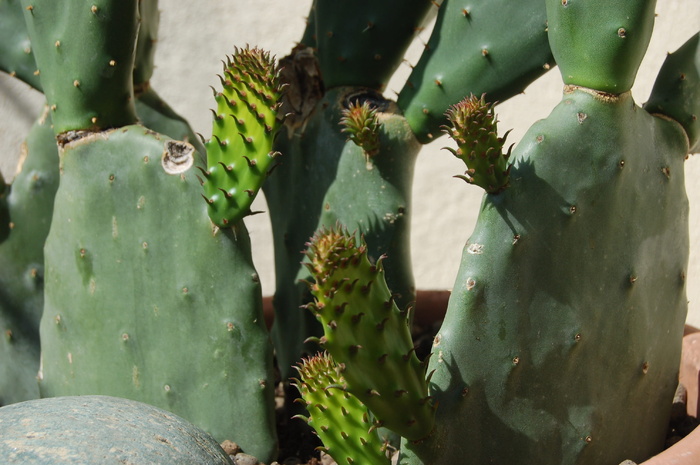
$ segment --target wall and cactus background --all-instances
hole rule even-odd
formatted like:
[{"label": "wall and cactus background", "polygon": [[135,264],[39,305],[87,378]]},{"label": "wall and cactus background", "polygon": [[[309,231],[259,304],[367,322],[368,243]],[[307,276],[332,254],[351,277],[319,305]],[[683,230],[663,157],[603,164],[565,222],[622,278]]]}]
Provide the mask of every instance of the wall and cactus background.
[{"label": "wall and cactus background", "polygon": [[[302,35],[311,0],[292,2],[235,0],[204,0],[196,2],[181,0],[160,0],[161,19],[153,85],[165,101],[188,120],[195,131],[209,137],[211,133],[210,109],[213,105],[209,85],[219,85],[215,74],[220,73],[222,57],[231,53],[234,46],[248,44],[260,46],[280,58],[286,56]],[[417,162],[413,189],[414,213],[411,236],[415,277],[419,289],[448,289],[453,285],[459,262],[459,253],[475,222],[482,195],[482,189],[466,185],[450,176],[463,172],[463,163],[441,148],[451,144],[443,137],[423,148]],[[645,102],[657,72],[667,52],[677,49],[692,34],[700,21],[700,7],[694,10],[681,0],[664,0],[657,3],[657,18],[654,35],[632,91],[637,102]],[[20,82],[0,73],[0,165],[0,170],[9,178],[13,172],[20,145],[41,110],[43,97]],[[503,131],[513,128],[508,140],[516,143],[533,122],[546,116],[560,99],[562,86],[560,74],[555,69],[531,85],[524,94],[511,99],[498,107],[499,128]],[[700,161],[691,157],[686,163],[687,189],[690,200],[691,244],[688,297],[690,303],[688,323],[700,325],[700,282],[696,283],[694,276],[700,276],[700,226],[700,201],[700,189],[693,181],[700,173]],[[255,265],[261,277],[264,295],[274,293],[274,264],[269,221],[265,215],[256,215],[245,219],[252,236]],[[387,86],[386,95],[394,99],[411,68],[406,63]],[[406,56],[413,65],[417,60],[423,44],[417,40]],[[254,210],[267,210],[263,196],[257,197]],[[420,36],[427,42],[430,24]]]},{"label": "wall and cactus background", "polygon": [[[291,132],[303,111],[290,115],[273,146],[280,90],[267,55],[246,43],[284,57],[303,33],[309,2],[287,9],[279,3],[185,4],[163,1],[156,74],[150,83],[206,137],[206,165],[191,169],[193,147],[164,135],[199,143],[148,87],[157,4],[143,0],[22,0],[22,8],[55,133],[61,153],[61,179],[44,256],[45,270],[21,257],[0,270],[21,291],[43,289],[43,306],[19,297],[33,321],[41,310],[42,369],[38,369],[38,347],[25,351],[24,325],[5,330],[4,350],[30,362],[11,364],[0,382],[27,381],[7,401],[44,397],[101,393],[145,401],[181,414],[221,439],[232,436],[260,459],[274,458],[272,345],[265,336],[261,294],[275,294],[276,323],[272,335],[281,376],[288,379],[308,336],[332,355],[306,360],[296,387],[318,398],[314,383],[327,378],[329,399],[338,384],[347,384],[341,409],[309,408],[311,426],[327,420],[343,423],[339,447],[350,444],[346,418],[359,420],[360,443],[370,417],[403,437],[401,463],[522,463],[586,463],[647,457],[659,449],[676,384],[681,335],[689,298],[691,323],[695,323],[696,267],[695,210],[689,223],[683,172],[694,208],[696,159],[685,160],[689,145],[697,150],[697,35],[664,62],[649,105],[642,108],[662,61],[694,33],[700,11],[684,3],[626,0],[535,0],[520,8],[505,0],[466,5],[444,2],[428,50],[415,70],[427,74],[402,83],[430,33],[430,21],[385,92],[390,99],[403,87],[397,106],[363,85],[380,89],[422,14],[438,7],[427,0],[368,2],[354,15],[355,4],[314,1],[314,36],[325,92],[305,84],[317,75],[307,50],[297,49],[282,73],[294,82],[283,105],[294,106],[296,97],[315,111]],[[449,289],[457,274],[445,321],[433,341],[427,387],[405,323],[414,291],[411,267],[419,289]],[[11,219],[0,232],[7,253],[17,255],[40,229],[39,205],[14,213],[15,199],[25,190],[39,193],[44,180],[28,155],[7,199]],[[40,110],[41,97],[21,85],[2,80],[5,152],[12,155]],[[560,67],[499,108],[499,139],[489,105],[475,97],[449,109],[450,136],[418,149],[438,131],[438,119],[467,84],[496,99],[521,89],[504,64],[526,82],[548,69],[552,54]],[[260,197],[251,208],[272,213],[240,221],[278,154],[286,161],[263,187],[269,206]],[[385,30],[364,18],[370,11],[390,19],[390,41],[375,38]],[[478,162],[475,152],[500,160],[510,144],[517,143],[511,165]],[[657,12],[656,33],[630,98],[630,94]],[[489,193],[451,179],[461,172]],[[5,178],[11,176],[17,156],[3,157]],[[303,267],[300,249],[316,229]],[[236,414],[220,415],[222,398]],[[363,239],[348,236],[343,228],[365,232]],[[387,4],[407,7],[399,18]],[[451,59],[466,41],[463,60]],[[323,337],[317,327],[310,312],[323,322]],[[421,151],[413,185],[413,159]],[[42,139],[28,139],[28,153]],[[543,29],[545,4],[550,32]],[[245,429],[233,418],[246,417]],[[620,432],[622,417],[631,426]]]}]

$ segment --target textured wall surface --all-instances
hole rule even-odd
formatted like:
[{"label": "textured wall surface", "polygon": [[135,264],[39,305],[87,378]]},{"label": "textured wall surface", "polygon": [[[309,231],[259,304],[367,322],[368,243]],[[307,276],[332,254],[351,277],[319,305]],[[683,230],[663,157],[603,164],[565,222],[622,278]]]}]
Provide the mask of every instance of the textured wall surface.
[{"label": "textured wall surface", "polygon": [[[310,0],[286,1],[276,0],[160,0],[161,24],[153,86],[163,98],[190,122],[195,130],[206,137],[212,132],[209,108],[213,106],[209,85],[217,85],[222,58],[236,46],[257,45],[283,57],[301,37]],[[451,177],[464,171],[462,163],[440,148],[451,143],[445,138],[441,138],[424,148],[418,159],[414,192],[413,258],[418,288],[424,289],[450,289],[456,274],[462,247],[472,231],[480,203],[482,190]],[[700,23],[700,9],[696,3],[679,0],[659,0],[657,8],[658,15],[655,34],[633,90],[636,101],[641,104],[647,99],[657,71],[669,51],[673,51],[693,34]],[[7,180],[12,178],[21,141],[40,111],[42,96],[0,73],[0,169]],[[516,143],[533,122],[546,116],[560,99],[562,86],[558,71],[554,69],[520,95],[497,107],[500,131],[513,130],[508,140]],[[700,160],[692,156],[686,163],[688,193],[691,203],[691,259],[688,275],[689,323],[700,325],[700,189],[694,181],[700,174]],[[273,264],[269,221],[263,214],[246,219],[253,242],[255,260],[266,295],[273,292]],[[387,88],[387,97],[394,97],[410,69],[407,65],[402,67]],[[415,63],[423,45],[418,39],[407,55],[408,63]],[[253,210],[266,210],[261,195]],[[421,36],[427,40],[428,28]]]}]

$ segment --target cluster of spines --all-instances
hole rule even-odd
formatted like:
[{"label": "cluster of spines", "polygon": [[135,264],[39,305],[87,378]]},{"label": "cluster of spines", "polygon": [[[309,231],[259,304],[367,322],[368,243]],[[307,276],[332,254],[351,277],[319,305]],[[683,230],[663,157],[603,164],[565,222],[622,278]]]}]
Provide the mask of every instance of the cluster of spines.
[{"label": "cluster of spines", "polygon": [[375,155],[379,152],[379,133],[380,125],[376,109],[371,107],[370,103],[365,101],[361,104],[358,102],[351,102],[348,108],[342,109],[342,116],[340,123],[342,127],[341,131],[348,134],[349,140],[353,141],[357,146],[361,147],[367,156],[371,157]]},{"label": "cluster of spines", "polygon": [[300,376],[294,383],[302,397],[300,401],[304,403],[309,416],[297,416],[312,426],[323,443],[325,451],[339,464],[390,464],[384,452],[385,448],[367,409],[357,398],[345,389],[345,381],[340,373],[340,368],[328,353],[322,353],[308,359],[304,359],[297,368]]},{"label": "cluster of spines", "polygon": [[468,166],[465,175],[455,176],[472,184],[476,184],[491,194],[498,194],[508,187],[509,183],[510,166],[508,162],[511,152],[512,146],[503,154],[503,149],[508,133],[499,138],[497,131],[497,120],[493,108],[495,104],[486,102],[484,96],[478,97],[471,95],[451,107],[446,113],[450,126],[445,127],[445,132],[459,145],[457,150],[445,146],[453,155],[461,159]]},{"label": "cluster of spines", "polygon": [[214,115],[211,140],[205,142],[207,154],[207,169],[200,169],[204,177],[201,181],[204,188],[204,197],[209,206],[210,219],[219,227],[231,227],[245,216],[251,214],[250,207],[265,179],[274,167],[275,159],[279,154],[273,150],[273,141],[281,125],[279,112],[281,96],[283,88],[274,58],[268,53],[257,48],[246,48],[236,51],[224,64],[224,75],[219,77],[223,88],[221,92],[213,91],[218,108],[212,111]]},{"label": "cluster of spines", "polygon": [[349,390],[369,408],[382,425],[411,440],[418,440],[429,434],[433,427],[434,410],[428,391],[424,365],[416,356],[410,332],[408,312],[399,310],[386,284],[381,257],[375,265],[369,261],[366,243],[339,227],[319,230],[309,244],[306,264],[315,282],[308,284],[315,301],[306,306],[324,326],[324,336],[317,341],[340,365]]}]

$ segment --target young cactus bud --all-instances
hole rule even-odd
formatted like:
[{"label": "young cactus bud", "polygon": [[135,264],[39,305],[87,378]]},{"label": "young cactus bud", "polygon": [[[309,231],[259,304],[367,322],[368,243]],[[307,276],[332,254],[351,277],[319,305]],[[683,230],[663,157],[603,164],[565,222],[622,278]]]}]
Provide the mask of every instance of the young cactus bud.
[{"label": "young cactus bud", "polygon": [[323,353],[302,361],[297,369],[301,378],[293,381],[301,395],[309,414],[308,418],[299,416],[312,426],[322,441],[328,454],[339,464],[372,464],[381,465],[390,463],[384,452],[385,446],[371,420],[367,407],[345,389],[345,382],[336,363],[329,354]]},{"label": "young cactus bud", "polygon": [[218,227],[231,227],[247,215],[251,214],[250,206],[273,166],[274,159],[280,154],[272,150],[273,140],[281,125],[278,113],[282,88],[274,60],[268,53],[256,48],[237,49],[224,65],[224,75],[220,77],[223,90],[214,94],[217,106],[214,116],[212,138],[205,143],[207,154],[207,170],[202,170],[205,201],[209,204],[209,217]]},{"label": "young cactus bud", "polygon": [[364,150],[365,154],[369,157],[376,155],[379,151],[379,123],[376,109],[372,108],[368,102],[366,100],[361,104],[355,102],[351,102],[348,108],[342,110],[342,117],[340,122],[343,127],[342,132],[349,133],[349,139]]},{"label": "young cactus bud", "polygon": [[338,227],[330,230],[319,230],[309,245],[307,266],[316,282],[309,285],[315,301],[307,306],[323,325],[325,335],[318,341],[343,368],[342,373],[347,383],[348,390],[369,408],[381,424],[408,439],[415,440],[423,438],[432,430],[434,410],[429,398],[424,367],[415,354],[406,311],[399,311],[387,286],[381,259],[375,264],[370,263],[365,242]]},{"label": "young cactus bud", "polygon": [[457,150],[445,146],[452,154],[464,161],[467,166],[466,176],[460,175],[454,176],[484,188],[489,194],[498,194],[508,187],[510,167],[508,160],[512,147],[504,155],[503,148],[508,133],[500,139],[497,133],[497,120],[493,110],[494,105],[486,102],[483,95],[479,98],[471,95],[453,106],[445,113],[452,127],[445,127],[445,132],[459,145]]}]

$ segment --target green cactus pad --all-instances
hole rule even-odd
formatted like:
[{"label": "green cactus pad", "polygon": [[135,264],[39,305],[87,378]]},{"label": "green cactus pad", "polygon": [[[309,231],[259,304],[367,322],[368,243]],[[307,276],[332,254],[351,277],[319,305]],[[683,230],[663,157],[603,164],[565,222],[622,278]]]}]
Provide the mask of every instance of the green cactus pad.
[{"label": "green cactus pad", "polygon": [[39,397],[37,374],[39,370],[39,324],[43,309],[44,273],[44,262],[43,247],[51,223],[55,193],[59,183],[58,149],[46,108],[44,114],[33,126],[21,148],[18,169],[7,198],[10,228],[8,239],[0,244],[0,350],[0,405],[32,399]]},{"label": "green cactus pad", "polygon": [[[41,79],[41,83],[51,109],[55,133],[60,134],[74,130],[96,130],[121,126],[136,122],[133,97],[132,75],[134,62],[134,51],[138,27],[138,0],[69,0],[58,2],[51,0],[22,0],[24,15]],[[86,45],[91,52],[86,54]]]},{"label": "green cactus pad", "polygon": [[384,255],[390,256],[385,265],[385,277],[400,307],[404,308],[415,300],[415,286],[412,271],[409,230],[412,212],[411,193],[415,161],[421,146],[415,137],[405,119],[399,112],[394,102],[379,97],[372,92],[349,90],[339,102],[344,111],[356,105],[371,107],[374,111],[377,119],[377,151],[372,157],[367,157],[367,151],[351,140],[343,145],[334,180],[323,199],[322,212],[316,229],[334,227],[337,223],[362,235],[367,244],[370,260],[375,261]]},{"label": "green cactus pad", "polygon": [[209,204],[210,219],[219,227],[232,227],[245,216],[251,214],[250,207],[279,154],[272,150],[273,140],[281,125],[278,115],[281,86],[273,60],[268,53],[256,48],[237,49],[224,66],[224,75],[220,79],[224,90],[215,93],[217,108],[214,115],[212,137],[206,144],[208,168],[202,171],[205,201]]},{"label": "green cactus pad", "polygon": [[510,147],[507,153],[503,153],[506,135],[499,139],[497,129],[497,121],[493,110],[494,104],[487,104],[483,96],[479,98],[472,95],[450,108],[447,115],[451,125],[444,131],[459,145],[457,150],[446,147],[453,155],[465,162],[468,168],[465,176],[460,175],[456,176],[470,183],[478,185],[491,194],[497,194],[501,192],[508,186],[510,166],[507,161],[510,155]]},{"label": "green cactus pad", "polygon": [[103,396],[79,396],[35,400],[4,407],[0,411],[0,453],[4,464],[35,465],[67,465],[109,463],[137,465],[163,464],[176,465],[232,465],[231,460],[213,438],[200,429],[173,414],[146,404],[125,399]]},{"label": "green cactus pad", "polygon": [[343,367],[342,373],[347,382],[348,390],[367,406],[384,426],[407,438],[420,439],[432,431],[434,407],[428,398],[424,367],[415,354],[409,326],[408,311],[399,311],[385,282],[382,260],[372,265],[367,256],[367,247],[362,239],[358,243],[355,237],[339,228],[319,231],[309,245],[307,265],[315,282],[309,285],[316,302],[307,306],[323,324],[324,335],[319,342]]},{"label": "green cactus pad", "polygon": [[313,4],[310,17],[313,17],[317,54],[325,87],[330,89],[339,86],[356,86],[382,90],[396,69],[401,64],[405,52],[418,30],[430,8],[435,8],[430,0],[385,0],[381,1],[367,0],[316,0]]},{"label": "green cactus pad", "polygon": [[294,381],[310,416],[304,419],[312,426],[322,441],[329,455],[339,464],[356,464],[389,465],[390,461],[385,454],[383,442],[373,424],[367,407],[345,389],[345,381],[338,366],[329,354],[323,353],[308,359],[304,359],[298,369],[300,378]]},{"label": "green cactus pad", "polygon": [[691,152],[696,152],[700,150],[700,33],[693,36],[676,51],[668,55],[654,84],[649,100],[643,107],[650,113],[665,115],[679,122],[687,132]]},{"label": "green cactus pad", "polygon": [[45,247],[46,278],[44,314],[41,323],[43,363],[40,385],[42,396],[102,394],[139,400],[173,412],[193,422],[221,441],[229,438],[262,461],[270,462],[276,455],[273,409],[272,351],[263,318],[259,278],[251,262],[249,237],[243,223],[223,231],[213,227],[200,196],[201,189],[187,153],[171,149],[185,146],[139,126],[132,126],[92,135],[65,145],[61,153],[62,172],[51,229]]},{"label": "green cactus pad", "polygon": [[434,372],[429,390],[438,404],[435,433],[421,444],[406,443],[401,464],[461,464],[506,463],[512,465],[586,465],[617,464],[628,458],[639,463],[660,450],[664,442],[673,396],[676,388],[682,335],[687,308],[685,277],[688,257],[688,206],[684,186],[685,135],[677,124],[648,114],[635,105],[628,93],[617,98],[570,89],[548,118],[533,125],[514,151],[510,187],[498,196],[485,196],[475,230],[465,247],[444,323],[435,340],[428,370]]},{"label": "green cactus pad", "polygon": [[23,8],[20,0],[0,0],[0,70],[20,79],[36,89],[41,91],[41,85],[28,33],[25,25]]},{"label": "green cactus pad", "polygon": [[542,0],[526,0],[518,3],[508,0],[479,0],[466,3],[455,0],[444,0],[440,7],[433,32],[419,61],[415,66],[399,95],[398,103],[420,142],[426,143],[442,135],[441,129],[447,122],[445,114],[449,107],[471,94],[478,95],[486,94],[487,101],[503,101],[523,91],[525,87],[550,68],[553,61],[547,38],[545,6]]},{"label": "green cactus pad", "polygon": [[586,87],[607,93],[618,94],[631,90],[638,68],[645,54],[653,30],[656,0],[546,0],[549,39],[553,54],[565,84]]}]

